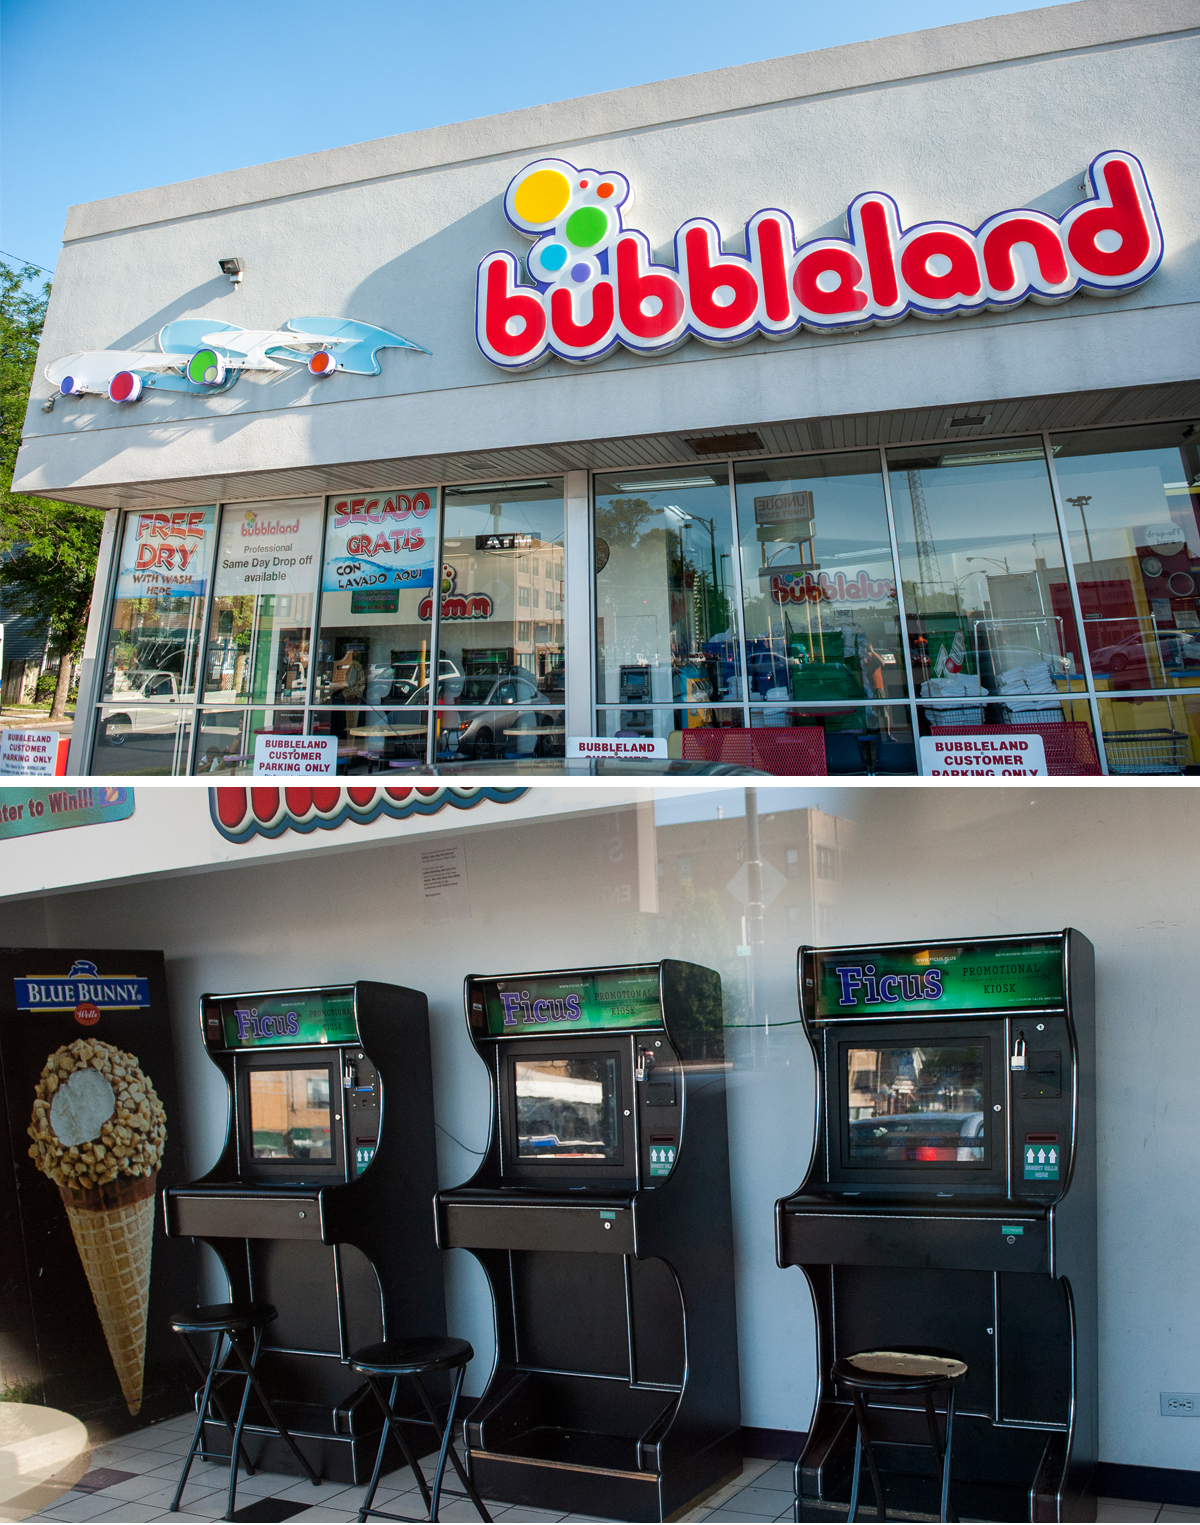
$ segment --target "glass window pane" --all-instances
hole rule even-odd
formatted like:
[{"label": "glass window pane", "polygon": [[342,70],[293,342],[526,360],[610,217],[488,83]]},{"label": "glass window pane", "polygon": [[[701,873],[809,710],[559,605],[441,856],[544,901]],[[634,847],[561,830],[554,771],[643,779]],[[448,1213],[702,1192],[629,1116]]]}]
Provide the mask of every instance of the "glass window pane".
[{"label": "glass window pane", "polygon": [[[439,760],[485,760],[499,758],[564,756],[565,752],[565,712],[561,709],[543,708],[548,700],[529,680],[481,676],[444,682],[439,696],[440,706],[435,712],[436,754]],[[428,699],[427,689],[419,697]]]},{"label": "glass window pane", "polygon": [[907,689],[884,493],[878,453],[864,452],[735,465],[750,699],[845,700],[866,697],[882,699],[905,697]]},{"label": "glass window pane", "polygon": [[661,708],[628,710],[608,709],[597,711],[597,735],[604,737],[667,737],[671,756],[681,756],[681,738],[685,730],[719,728],[743,728],[744,713],[741,707],[698,706],[686,709]]},{"label": "glass window pane", "polygon": [[140,703],[147,698],[167,702],[192,692],[201,634],[201,626],[215,539],[216,508],[209,506],[191,509],[129,513],[125,519],[103,676],[102,697]]},{"label": "glass window pane", "polygon": [[1200,684],[1200,437],[1197,424],[1177,423],[1055,436],[1053,447],[1093,673],[1099,689],[1173,688]]},{"label": "glass window pane", "polygon": [[[393,491],[334,497],[329,500],[321,583],[322,593],[315,702],[334,705],[361,700],[367,704],[402,703],[428,678],[436,524],[433,490]],[[442,651],[442,672],[457,671]]]},{"label": "glass window pane", "polygon": [[[756,727],[820,727],[824,734],[825,763],[827,774],[913,774],[917,772],[916,754],[908,705],[900,704],[838,709],[787,704],[776,707],[754,706],[751,712],[752,725]],[[782,745],[786,751],[786,736]]]},{"label": "glass window pane", "polygon": [[164,705],[132,702],[127,694],[126,702],[103,706],[98,713],[90,776],[171,776],[185,773],[188,763],[192,710]]},{"label": "glass window pane", "polygon": [[228,505],[223,510],[210,619],[203,698],[226,703],[269,703],[278,700],[304,704],[308,686],[309,645],[316,581],[323,503],[317,498]]},{"label": "glass window pane", "polygon": [[740,657],[736,631],[728,470],[722,465],[709,468],[676,468],[607,474],[596,478],[595,534],[596,538],[597,698],[599,703],[620,704],[633,696],[661,703],[741,699]]},{"label": "glass window pane", "polygon": [[384,772],[410,769],[424,765],[428,717],[427,690],[419,702],[413,697],[409,702],[385,709],[377,708],[315,710],[310,712],[310,734],[318,736],[335,735],[338,740],[337,770],[339,774]]},{"label": "glass window pane", "polygon": [[445,517],[440,642],[456,675],[467,678],[514,672],[523,675],[543,698],[562,703],[565,696],[565,588],[562,578],[565,513],[561,478],[539,481],[445,489]]},{"label": "glass window pane", "polygon": [[1178,775],[1188,770],[1194,773],[1200,768],[1200,695],[1165,695],[1148,699],[1119,699],[1101,695],[1098,701],[1104,743],[1110,774]]},{"label": "glass window pane", "polygon": [[230,709],[204,709],[198,715],[199,733],[194,771],[198,774],[250,774],[253,770],[255,745],[258,735],[300,735],[303,731],[303,709],[259,708],[242,707]]},{"label": "glass window pane", "polygon": [[922,696],[938,699],[997,697],[1007,701],[1083,687],[1082,664],[1046,463],[1039,438],[915,447],[887,451],[915,681]]}]

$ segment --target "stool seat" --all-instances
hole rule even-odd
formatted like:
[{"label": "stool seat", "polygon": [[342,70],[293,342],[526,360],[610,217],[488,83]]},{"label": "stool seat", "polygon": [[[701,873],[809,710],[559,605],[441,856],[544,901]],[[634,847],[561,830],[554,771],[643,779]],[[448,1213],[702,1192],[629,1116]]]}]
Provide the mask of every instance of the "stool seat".
[{"label": "stool seat", "polygon": [[349,1363],[354,1370],[389,1376],[411,1375],[458,1368],[473,1359],[473,1348],[467,1341],[451,1337],[426,1336],[402,1340],[386,1341],[359,1349],[350,1356]]},{"label": "stool seat", "polygon": [[202,1305],[174,1315],[170,1318],[170,1326],[177,1334],[212,1334],[229,1331],[249,1330],[268,1323],[276,1318],[277,1312],[273,1305],[265,1302]]},{"label": "stool seat", "polygon": [[839,1385],[871,1391],[894,1392],[917,1392],[927,1389],[960,1384],[968,1374],[967,1364],[949,1351],[925,1347],[902,1350],[865,1350],[840,1358],[833,1363],[832,1375]]}]

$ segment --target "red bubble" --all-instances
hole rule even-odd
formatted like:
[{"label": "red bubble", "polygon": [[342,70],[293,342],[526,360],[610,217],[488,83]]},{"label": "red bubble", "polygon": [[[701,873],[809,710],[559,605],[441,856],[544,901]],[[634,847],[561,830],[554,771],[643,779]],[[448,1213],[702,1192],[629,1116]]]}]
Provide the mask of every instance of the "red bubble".
[{"label": "red bubble", "polygon": [[587,189],[589,184],[588,180],[583,180],[579,182],[579,189]]},{"label": "red bubble", "polygon": [[602,198],[607,198],[613,195],[616,187],[610,182],[602,182],[597,189],[597,195]]}]

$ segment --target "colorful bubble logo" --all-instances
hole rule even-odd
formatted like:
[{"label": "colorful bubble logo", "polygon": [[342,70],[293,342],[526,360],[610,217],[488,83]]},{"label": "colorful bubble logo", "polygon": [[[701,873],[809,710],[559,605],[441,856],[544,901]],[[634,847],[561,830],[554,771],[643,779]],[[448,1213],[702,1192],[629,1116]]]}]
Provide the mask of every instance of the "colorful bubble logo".
[{"label": "colorful bubble logo", "polygon": [[623,227],[623,210],[631,204],[630,182],[620,173],[579,168],[566,161],[546,158],[526,166],[510,183],[505,200],[505,213],[512,225],[536,241],[527,261],[530,276],[543,287],[562,284],[571,289],[585,287],[601,275],[609,274],[608,257]]}]

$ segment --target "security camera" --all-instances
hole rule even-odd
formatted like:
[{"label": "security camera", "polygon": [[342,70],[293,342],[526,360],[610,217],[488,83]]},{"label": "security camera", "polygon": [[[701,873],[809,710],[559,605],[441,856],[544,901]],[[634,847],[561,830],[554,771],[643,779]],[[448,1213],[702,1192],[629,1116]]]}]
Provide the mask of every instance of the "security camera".
[{"label": "security camera", "polygon": [[237,257],[219,258],[219,265],[221,272],[227,276],[232,283],[236,284],[242,281],[245,267],[243,260]]}]

